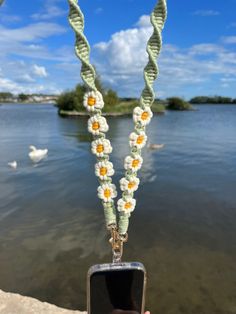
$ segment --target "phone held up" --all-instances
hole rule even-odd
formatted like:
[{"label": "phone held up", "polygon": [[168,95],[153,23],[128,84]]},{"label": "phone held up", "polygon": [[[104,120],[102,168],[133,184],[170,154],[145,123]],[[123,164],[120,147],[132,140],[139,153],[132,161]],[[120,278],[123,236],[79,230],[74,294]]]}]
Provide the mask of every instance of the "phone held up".
[{"label": "phone held up", "polygon": [[95,265],[90,268],[88,272],[87,283],[87,302],[88,314],[144,314],[146,281],[146,272],[144,267],[141,263],[135,262],[130,263],[119,263]]}]

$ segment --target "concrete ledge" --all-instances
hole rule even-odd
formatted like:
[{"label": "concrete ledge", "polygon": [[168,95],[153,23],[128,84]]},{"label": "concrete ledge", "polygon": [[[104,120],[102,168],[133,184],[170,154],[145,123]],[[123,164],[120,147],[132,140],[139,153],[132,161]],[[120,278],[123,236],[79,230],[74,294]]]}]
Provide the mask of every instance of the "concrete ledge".
[{"label": "concrete ledge", "polygon": [[86,312],[74,311],[60,308],[54,305],[44,302],[42,302],[36,299],[29,297],[22,296],[18,294],[11,293],[7,293],[1,290],[0,291],[0,313],[3,314],[59,314],[86,314]]}]

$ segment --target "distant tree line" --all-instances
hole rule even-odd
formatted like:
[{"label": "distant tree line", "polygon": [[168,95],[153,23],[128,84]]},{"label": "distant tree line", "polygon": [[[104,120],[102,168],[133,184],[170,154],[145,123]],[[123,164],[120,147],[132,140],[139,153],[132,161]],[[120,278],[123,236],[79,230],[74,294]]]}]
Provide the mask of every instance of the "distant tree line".
[{"label": "distant tree line", "polygon": [[[103,111],[107,113],[121,113],[125,114],[128,113],[132,113],[134,107],[136,107],[139,103],[139,99],[129,97],[119,98],[117,94],[114,90],[110,89],[105,89],[103,85],[99,76],[96,77],[95,84],[98,90],[102,93],[104,101],[104,107]],[[86,110],[83,105],[83,98],[86,91],[86,86],[83,84],[78,84],[73,90],[62,93],[59,97],[56,102],[58,109],[59,114],[63,116],[66,111],[70,111],[85,112]],[[164,101],[159,99],[155,99],[152,108],[153,112],[160,113],[164,113],[165,109],[174,110],[191,110],[192,106],[187,102],[180,98],[176,97],[172,97]]]},{"label": "distant tree line", "polygon": [[3,101],[11,101],[12,99],[16,99],[21,102],[21,101],[25,101],[31,96],[26,94],[20,93],[20,94],[16,96],[9,92],[0,92],[0,100]]},{"label": "distant tree line", "polygon": [[0,100],[4,101],[5,100],[12,98],[13,98],[13,94],[9,92],[0,92]]},{"label": "distant tree line", "polygon": [[36,101],[37,103],[37,99],[41,98],[43,99],[44,97],[47,101],[50,97],[55,100],[58,96],[56,95],[47,95],[39,93],[40,94],[27,94],[21,93],[17,95],[15,95],[9,92],[0,92],[0,101],[3,102],[9,103],[14,102],[23,102]]},{"label": "distant tree line", "polygon": [[[68,111],[76,111],[83,112],[86,110],[83,106],[83,98],[86,91],[86,87],[82,84],[78,84],[74,89],[63,93],[59,96],[52,95],[36,94],[28,94],[20,93],[19,95],[15,95],[9,92],[0,92],[0,101],[5,102],[10,102],[14,101],[23,102],[31,101],[33,97],[46,97],[50,96],[57,98],[56,103],[59,110]],[[167,100],[156,99],[154,105],[162,105],[162,112],[165,108],[172,110],[188,110],[192,108],[190,104],[236,104],[236,98],[227,97],[221,96],[197,96],[187,101],[178,97],[172,97],[165,99]],[[110,89],[105,89],[102,84],[100,78],[98,77],[95,83],[98,90],[102,93],[105,105],[104,108],[104,112],[110,112],[114,111],[113,109],[124,111],[127,104],[133,107],[137,105],[139,101],[137,98],[127,97],[119,98],[117,94],[114,90]],[[118,108],[119,103],[123,105]],[[128,111],[132,108],[130,107]]]},{"label": "distant tree line", "polygon": [[236,104],[236,98],[234,99],[229,97],[217,96],[210,96],[212,97],[206,96],[199,96],[192,98],[190,101],[190,103],[195,104]]}]

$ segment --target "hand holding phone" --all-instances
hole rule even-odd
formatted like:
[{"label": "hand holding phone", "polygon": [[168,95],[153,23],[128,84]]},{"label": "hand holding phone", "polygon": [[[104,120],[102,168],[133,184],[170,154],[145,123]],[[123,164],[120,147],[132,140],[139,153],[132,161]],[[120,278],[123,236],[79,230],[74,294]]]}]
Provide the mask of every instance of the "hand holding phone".
[{"label": "hand holding phone", "polygon": [[146,272],[144,266],[139,263],[117,263],[111,264],[96,265],[90,268],[88,275],[88,314],[144,314],[145,291],[146,285]]}]

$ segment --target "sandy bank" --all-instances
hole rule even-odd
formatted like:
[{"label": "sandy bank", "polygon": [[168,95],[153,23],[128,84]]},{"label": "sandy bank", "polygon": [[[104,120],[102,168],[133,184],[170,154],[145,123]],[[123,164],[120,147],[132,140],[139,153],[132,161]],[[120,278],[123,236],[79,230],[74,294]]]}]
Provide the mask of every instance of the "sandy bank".
[{"label": "sandy bank", "polygon": [[39,301],[39,300],[29,297],[22,296],[18,294],[11,293],[7,293],[1,290],[0,291],[0,313],[3,314],[59,314],[86,314],[86,312],[75,311],[63,309],[51,304],[44,302]]}]

